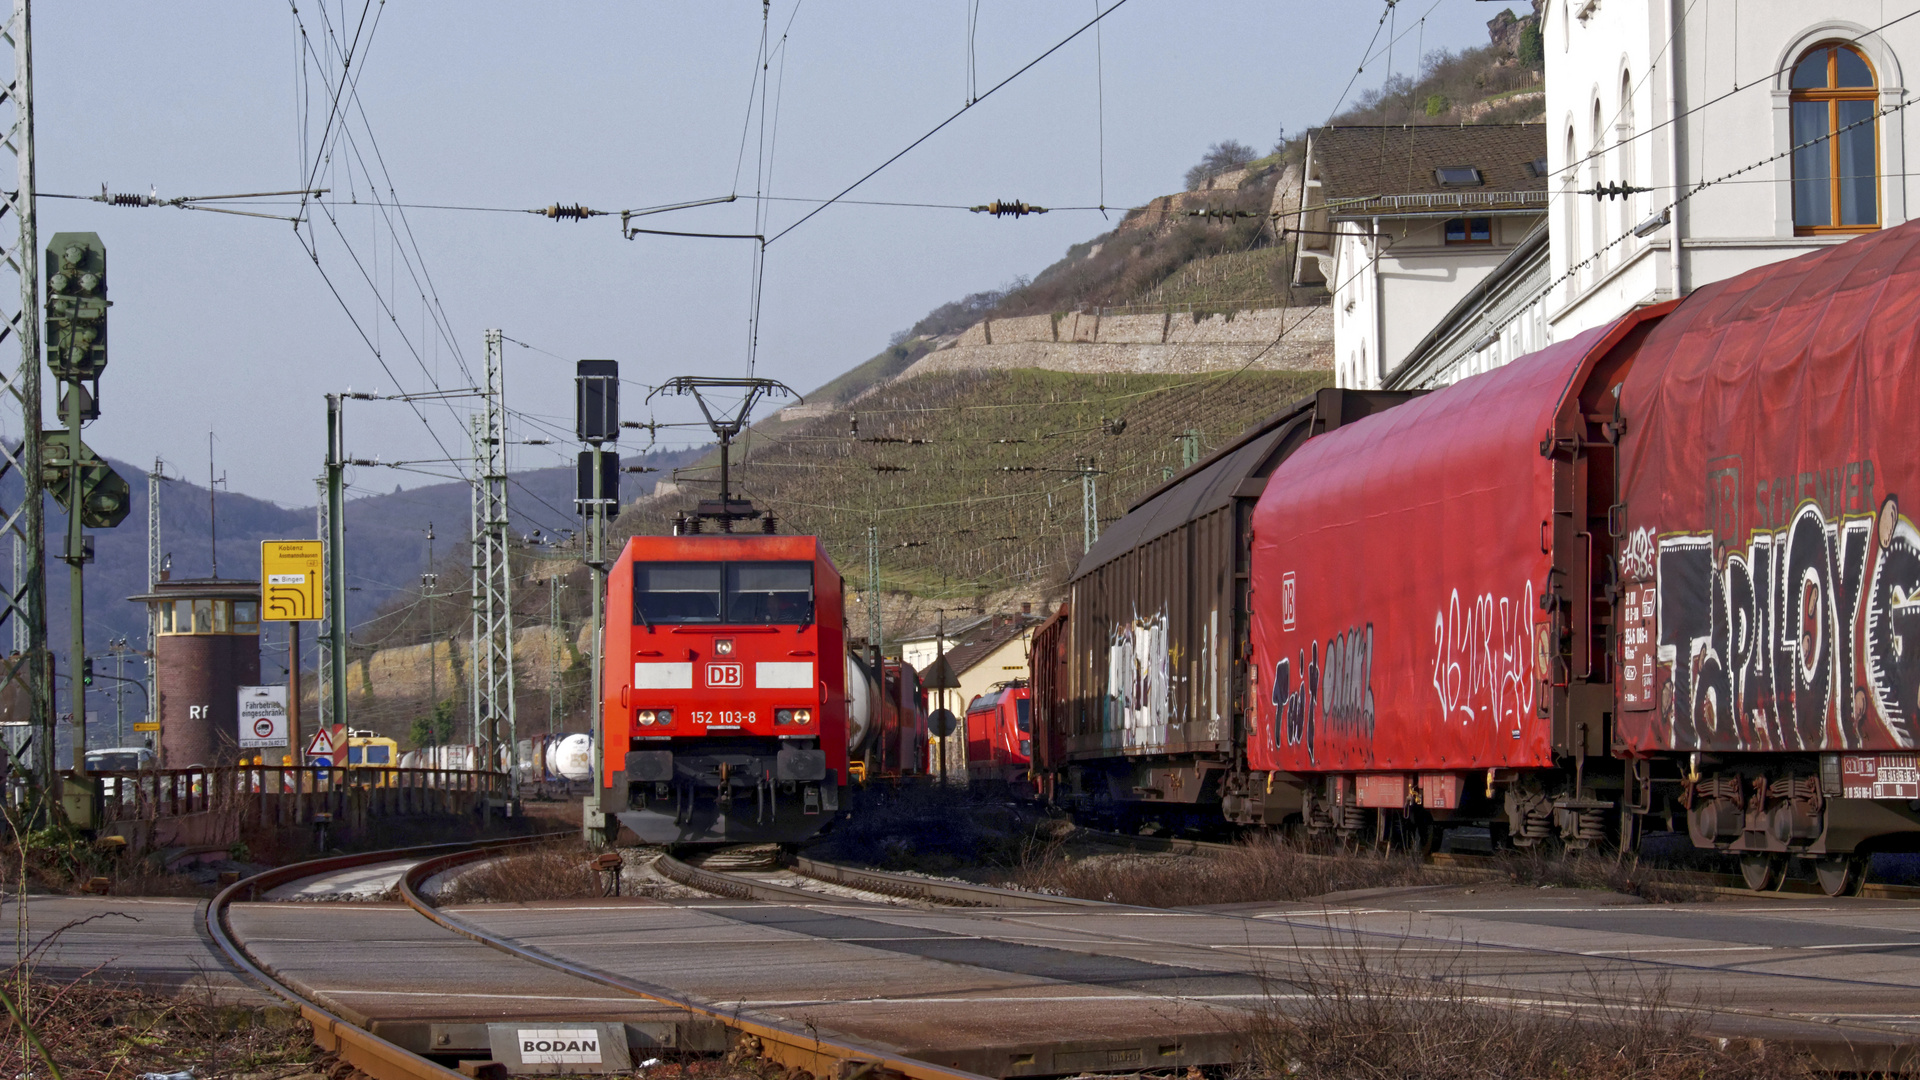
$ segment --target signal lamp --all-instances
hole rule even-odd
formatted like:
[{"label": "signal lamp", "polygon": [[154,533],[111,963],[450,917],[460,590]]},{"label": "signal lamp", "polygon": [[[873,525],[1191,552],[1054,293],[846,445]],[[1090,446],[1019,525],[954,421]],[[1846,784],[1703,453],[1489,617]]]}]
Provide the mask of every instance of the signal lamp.
[{"label": "signal lamp", "polygon": [[795,711],[795,722],[802,724],[809,723],[812,718],[810,709],[800,709]]},{"label": "signal lamp", "polygon": [[666,725],[671,723],[673,719],[673,711],[664,709],[657,712],[657,718],[656,722],[661,725]]},{"label": "signal lamp", "polygon": [[655,713],[651,710],[642,710],[636,713],[636,720],[639,724],[651,726],[655,723]]},{"label": "signal lamp", "polygon": [[776,724],[789,724],[793,722],[794,718],[794,714],[793,710],[787,709],[776,710],[775,717]]}]

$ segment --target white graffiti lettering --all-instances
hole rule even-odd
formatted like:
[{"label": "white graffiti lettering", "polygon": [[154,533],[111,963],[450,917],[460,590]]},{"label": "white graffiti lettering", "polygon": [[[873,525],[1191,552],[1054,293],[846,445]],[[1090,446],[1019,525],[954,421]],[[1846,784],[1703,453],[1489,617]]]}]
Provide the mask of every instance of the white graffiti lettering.
[{"label": "white graffiti lettering", "polygon": [[1657,553],[1654,531],[1647,527],[1639,527],[1630,533],[1620,549],[1620,568],[1627,581],[1639,581],[1650,580],[1655,575]]},{"label": "white graffiti lettering", "polygon": [[1453,590],[1447,606],[1436,612],[1434,627],[1435,652],[1432,682],[1445,720],[1466,725],[1480,723],[1501,731],[1519,731],[1522,721],[1534,711],[1533,635],[1532,612],[1536,609],[1534,587],[1529,581],[1517,597],[1497,597],[1489,591],[1463,602],[1458,589]]}]

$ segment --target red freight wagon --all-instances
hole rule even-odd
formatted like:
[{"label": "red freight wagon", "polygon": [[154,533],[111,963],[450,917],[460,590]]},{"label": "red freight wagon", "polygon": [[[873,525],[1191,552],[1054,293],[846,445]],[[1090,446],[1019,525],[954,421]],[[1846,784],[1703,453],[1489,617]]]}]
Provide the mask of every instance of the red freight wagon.
[{"label": "red freight wagon", "polygon": [[1646,337],[1622,392],[1624,472],[1619,556],[1624,607],[1617,658],[1621,674],[1619,741],[1627,755],[1678,761],[1694,843],[1750,853],[1749,880],[1777,872],[1787,853],[1834,853],[1822,866],[1823,885],[1847,887],[1857,870],[1839,854],[1914,838],[1920,794],[1920,539],[1912,513],[1920,503],[1920,454],[1914,442],[1920,393],[1920,230],[1908,224],[1710,285],[1693,294]]},{"label": "red freight wagon", "polygon": [[1590,632],[1597,608],[1606,604],[1607,509],[1612,497],[1612,448],[1604,434],[1627,349],[1609,352],[1662,307],[1643,312],[1307,441],[1273,472],[1253,513],[1251,601],[1256,710],[1247,745],[1248,765],[1274,779],[1306,779],[1304,817],[1308,826],[1350,832],[1425,815],[1496,811],[1494,786],[1511,789],[1505,803],[1514,838],[1523,844],[1549,836],[1556,825],[1576,843],[1600,838],[1608,806],[1583,774],[1566,783],[1553,771],[1562,759],[1605,758],[1605,713],[1611,709],[1604,643]]},{"label": "red freight wagon", "polygon": [[846,672],[841,577],[815,536],[698,535],[631,538],[609,572],[605,647],[601,806],[647,843],[736,842],[797,842],[820,830],[838,809],[847,776]]}]

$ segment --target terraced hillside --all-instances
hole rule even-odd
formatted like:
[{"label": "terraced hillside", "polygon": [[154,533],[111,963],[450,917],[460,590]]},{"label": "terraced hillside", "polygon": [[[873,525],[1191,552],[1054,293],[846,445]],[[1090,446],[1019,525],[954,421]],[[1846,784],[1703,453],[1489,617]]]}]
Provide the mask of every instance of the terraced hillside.
[{"label": "terraced hillside", "polygon": [[[782,518],[782,531],[820,534],[850,582],[865,586],[868,526],[877,527],[883,587],[931,599],[973,598],[1020,587],[1044,594],[1064,579],[1083,549],[1081,468],[1095,468],[1099,519],[1115,521],[1134,499],[1237,436],[1247,425],[1327,383],[1325,373],[1243,371],[1188,375],[1084,375],[1035,370],[938,372],[888,384],[856,403],[737,447],[735,472],[741,491]],[[674,514],[713,494],[718,462],[680,471],[681,491],[643,501],[628,510],[617,523],[620,534],[667,532]]]}]

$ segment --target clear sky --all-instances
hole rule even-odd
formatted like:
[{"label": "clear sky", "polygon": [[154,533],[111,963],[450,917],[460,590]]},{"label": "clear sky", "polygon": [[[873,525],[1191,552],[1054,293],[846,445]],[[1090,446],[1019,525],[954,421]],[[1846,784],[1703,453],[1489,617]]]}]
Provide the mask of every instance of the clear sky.
[{"label": "clear sky", "polygon": [[[467,386],[460,361],[479,371],[485,327],[535,347],[506,346],[508,404],[570,431],[572,358],[613,357],[636,384],[683,374],[746,374],[754,244],[744,241],[620,236],[618,217],[556,222],[526,214],[368,206],[370,192],[405,203],[525,209],[561,202],[614,211],[758,190],[800,199],[830,196],[903,147],[1093,17],[1094,0],[772,0],[765,108],[755,82],[763,6],[750,0],[604,3],[372,0],[297,1],[297,6],[259,1],[152,5],[36,4],[34,16],[38,181],[42,194],[148,193],[169,197],[299,189],[313,172],[330,206],[305,210],[319,269],[289,221],[42,198],[42,245],[58,230],[99,231],[110,250],[111,358],[88,443],[100,452],[205,478],[208,430],[232,489],[294,505],[310,504],[324,451],[324,393]],[[1100,204],[1124,208],[1172,190],[1211,142],[1232,137],[1265,152],[1279,135],[1324,121],[1361,61],[1384,5],[1357,0],[1128,0],[1100,25],[1010,82],[849,197],[956,205],[1014,198],[1052,207]],[[873,354],[933,306],[1040,269],[1109,225],[1095,210],[1002,220],[951,209],[834,205],[767,247],[757,372],[807,391]],[[410,461],[466,452],[465,401],[422,405],[350,402],[349,454]],[[1355,93],[1411,66],[1418,50],[1483,44],[1498,2],[1414,0],[1380,33]],[[779,232],[812,208],[809,202],[741,202],[649,217],[647,227],[720,232]],[[328,126],[340,46],[358,32],[354,89]],[[352,479],[363,492],[431,481],[423,473],[359,468]],[[627,419],[690,420],[687,405],[643,406],[644,387],[628,386]],[[574,448],[515,446],[514,468],[556,464]],[[515,438],[546,437],[533,419],[515,419]],[[293,215],[299,206],[247,206],[254,213]],[[663,430],[663,444],[697,436]]]}]

